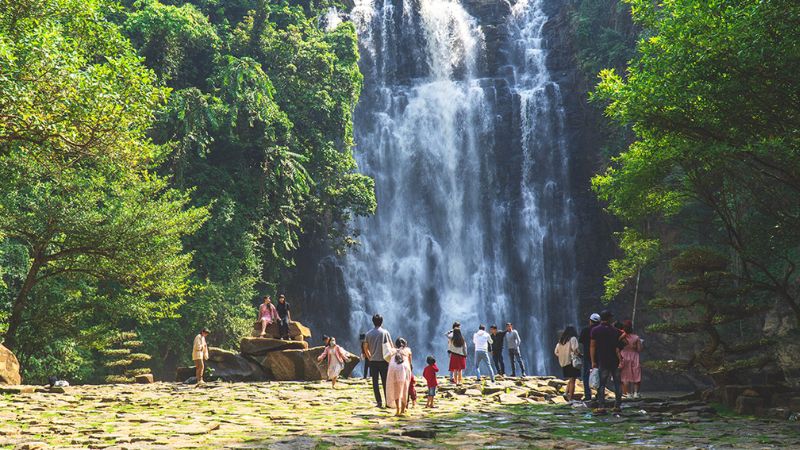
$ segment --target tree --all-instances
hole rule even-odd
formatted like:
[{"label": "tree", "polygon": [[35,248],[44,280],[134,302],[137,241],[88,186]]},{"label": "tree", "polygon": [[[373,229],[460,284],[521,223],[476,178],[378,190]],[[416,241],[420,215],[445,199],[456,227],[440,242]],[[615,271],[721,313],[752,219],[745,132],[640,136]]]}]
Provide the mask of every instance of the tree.
[{"label": "tree", "polygon": [[683,251],[670,261],[671,270],[681,277],[669,286],[665,293],[650,302],[650,306],[665,312],[668,320],[648,326],[648,331],[683,336],[701,333],[700,343],[687,360],[655,361],[653,366],[675,370],[696,369],[715,380],[720,385],[735,382],[744,369],[759,369],[773,360],[772,353],[763,349],[771,342],[761,336],[759,316],[771,305],[763,296],[753,291],[750,286],[738,284],[737,277],[728,271],[729,261],[724,255],[712,249],[703,247],[693,247]]},{"label": "tree", "polygon": [[[800,241],[800,205],[796,200],[800,195],[800,97],[796,88],[800,71],[800,26],[800,5],[794,1],[718,0],[677,0],[659,4],[644,0],[630,0],[633,16],[645,30],[625,80],[611,69],[603,72],[594,98],[608,102],[606,113],[623,125],[631,126],[638,140],[613,160],[610,168],[592,181],[595,189],[613,213],[634,228],[647,221],[673,218],[699,204],[712,213],[709,239],[727,245],[736,255],[737,270],[731,272],[744,282],[779,299],[800,319],[800,279],[797,275]],[[639,227],[642,238],[652,239]],[[683,223],[696,229],[697,223]]]},{"label": "tree", "polygon": [[100,2],[64,0],[40,2],[2,2],[0,12],[0,129],[0,234],[26,251],[24,277],[13,287],[4,345],[15,348],[21,325],[45,328],[49,326],[26,314],[36,301],[30,294],[46,285],[66,280],[94,284],[105,283],[104,290],[122,293],[126,299],[126,317],[146,321],[173,314],[179,300],[187,293],[191,254],[184,253],[181,240],[201,226],[207,214],[203,207],[187,208],[188,194],[167,187],[167,182],[150,171],[164,157],[166,149],[152,144],[144,135],[167,91],[154,85],[153,73],[145,69],[116,26],[102,18]]}]

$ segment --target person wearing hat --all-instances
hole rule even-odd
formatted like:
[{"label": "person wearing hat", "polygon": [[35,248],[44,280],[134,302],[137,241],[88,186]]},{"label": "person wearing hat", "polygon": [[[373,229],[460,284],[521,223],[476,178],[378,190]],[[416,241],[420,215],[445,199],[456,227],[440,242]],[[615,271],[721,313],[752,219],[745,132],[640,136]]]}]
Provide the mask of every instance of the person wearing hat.
[{"label": "person wearing hat", "polygon": [[211,332],[206,328],[203,328],[197,336],[195,337],[193,345],[192,358],[195,364],[196,370],[196,381],[198,386],[204,384],[203,375],[205,367],[204,361],[209,358],[208,349],[206,338]]},{"label": "person wearing hat", "polygon": [[592,313],[589,317],[589,324],[581,330],[578,340],[581,347],[583,362],[581,369],[581,377],[584,387],[584,396],[583,400],[588,402],[592,400],[592,392],[589,381],[591,366],[590,344],[591,339],[590,334],[592,329],[600,323],[600,316],[596,313]]},{"label": "person wearing hat", "polygon": [[590,333],[591,338],[590,349],[592,368],[598,368],[600,372],[596,403],[600,408],[604,407],[605,401],[605,390],[609,377],[613,377],[615,397],[614,410],[619,412],[621,403],[620,362],[620,338],[623,332],[612,325],[613,315],[610,310],[605,310],[600,313],[600,324],[594,327]]}]

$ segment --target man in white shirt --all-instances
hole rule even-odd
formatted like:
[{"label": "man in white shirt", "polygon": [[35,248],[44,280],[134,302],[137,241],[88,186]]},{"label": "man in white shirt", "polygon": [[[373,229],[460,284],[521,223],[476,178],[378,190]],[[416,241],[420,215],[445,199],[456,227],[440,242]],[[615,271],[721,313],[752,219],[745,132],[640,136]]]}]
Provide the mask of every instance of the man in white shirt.
[{"label": "man in white shirt", "polygon": [[206,337],[211,333],[207,328],[203,328],[199,334],[195,337],[193,347],[192,356],[196,369],[196,377],[197,385],[200,385],[204,384],[203,375],[205,367],[204,361],[208,359],[208,347],[206,341]]},{"label": "man in white shirt", "polygon": [[478,331],[473,336],[473,343],[475,347],[475,368],[477,381],[481,380],[480,365],[483,361],[488,368],[491,380],[493,383],[495,381],[494,374],[488,353],[489,345],[493,342],[490,334],[485,331],[485,326],[481,324]]}]

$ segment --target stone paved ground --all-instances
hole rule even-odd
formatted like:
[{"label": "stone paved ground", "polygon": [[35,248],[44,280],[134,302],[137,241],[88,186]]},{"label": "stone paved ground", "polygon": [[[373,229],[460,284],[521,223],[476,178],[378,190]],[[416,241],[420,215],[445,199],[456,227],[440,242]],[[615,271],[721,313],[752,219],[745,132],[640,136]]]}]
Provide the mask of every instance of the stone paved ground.
[{"label": "stone paved ground", "polygon": [[374,407],[370,385],[363,380],[345,380],[336,391],[327,383],[212,383],[201,388],[179,384],[78,386],[67,388],[65,393],[0,394],[0,448],[236,448],[296,449],[301,448],[358,448],[377,449],[400,448],[620,448],[640,446],[664,448],[800,448],[800,425],[796,422],[774,421],[718,415],[705,405],[684,402],[677,410],[673,404],[654,401],[626,405],[621,415],[595,415],[587,409],[549,403],[537,395],[559,383],[544,378],[501,382],[482,389],[478,384],[457,390],[445,384],[435,410],[424,410],[419,404],[407,417],[395,418],[389,410],[379,410]]}]

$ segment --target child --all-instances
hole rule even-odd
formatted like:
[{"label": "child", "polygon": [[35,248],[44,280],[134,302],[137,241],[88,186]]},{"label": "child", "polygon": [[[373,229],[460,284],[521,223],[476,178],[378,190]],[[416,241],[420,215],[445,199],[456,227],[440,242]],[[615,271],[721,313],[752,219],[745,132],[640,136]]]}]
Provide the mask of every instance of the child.
[{"label": "child", "polygon": [[436,364],[436,360],[432,356],[428,356],[426,360],[428,365],[425,368],[423,372],[423,376],[426,380],[428,389],[427,394],[427,399],[426,408],[434,408],[433,400],[436,393],[436,389],[438,385],[436,374],[439,370]]},{"label": "child", "polygon": [[411,407],[416,407],[417,399],[417,393],[415,387],[415,379],[412,371],[411,375],[409,389],[408,391],[409,397],[412,403]]},{"label": "child", "polygon": [[332,387],[335,389],[337,379],[344,366],[345,359],[346,359],[341,347],[336,344],[335,338],[331,337],[328,342],[322,354],[318,357],[318,361],[322,361],[326,356],[328,360],[328,365],[327,374],[328,378],[332,383]]}]

